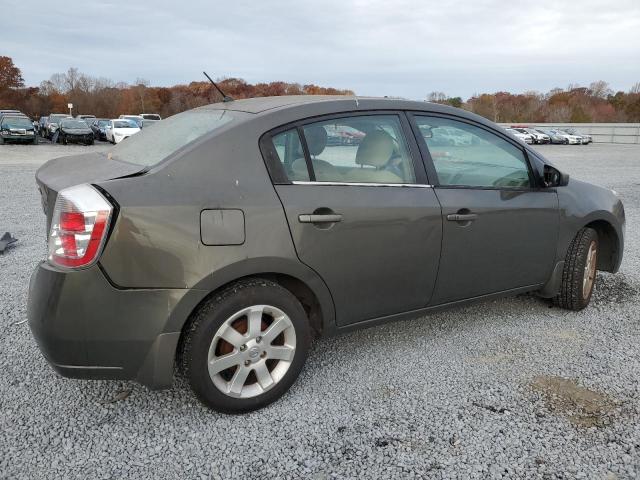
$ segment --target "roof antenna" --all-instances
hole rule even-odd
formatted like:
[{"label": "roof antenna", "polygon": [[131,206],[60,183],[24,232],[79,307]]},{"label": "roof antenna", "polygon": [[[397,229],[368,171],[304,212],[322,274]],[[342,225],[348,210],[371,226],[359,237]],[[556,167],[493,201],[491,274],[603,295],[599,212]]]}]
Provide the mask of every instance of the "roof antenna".
[{"label": "roof antenna", "polygon": [[216,89],[223,97],[223,102],[230,102],[235,100],[231,97],[226,95],[220,88],[211,78],[207,73],[203,71],[203,73]]}]

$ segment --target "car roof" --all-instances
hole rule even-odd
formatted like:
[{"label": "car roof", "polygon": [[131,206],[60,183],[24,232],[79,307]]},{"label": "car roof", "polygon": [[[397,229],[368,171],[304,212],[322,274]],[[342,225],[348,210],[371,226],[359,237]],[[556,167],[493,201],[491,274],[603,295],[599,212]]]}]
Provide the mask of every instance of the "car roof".
[{"label": "car roof", "polygon": [[319,110],[341,112],[352,112],[372,110],[402,110],[448,114],[468,119],[495,128],[495,124],[485,118],[471,112],[450,106],[422,101],[413,101],[400,98],[348,96],[342,95],[299,95],[295,96],[259,97],[215,103],[197,108],[194,110],[205,110],[209,109],[235,111],[258,115],[275,115],[279,112],[290,109],[295,109],[299,118],[311,117],[318,114]]}]

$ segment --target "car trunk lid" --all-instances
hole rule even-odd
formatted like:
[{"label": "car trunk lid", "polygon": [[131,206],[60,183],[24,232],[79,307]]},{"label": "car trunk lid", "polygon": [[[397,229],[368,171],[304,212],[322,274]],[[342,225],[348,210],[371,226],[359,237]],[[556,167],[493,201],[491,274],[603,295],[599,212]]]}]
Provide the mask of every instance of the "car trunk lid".
[{"label": "car trunk lid", "polygon": [[105,153],[91,153],[55,159],[46,163],[36,171],[36,181],[41,197],[42,206],[47,219],[47,233],[50,228],[50,223],[58,192],[65,188],[84,183],[92,183],[140,174],[147,170],[144,166],[109,159]]}]

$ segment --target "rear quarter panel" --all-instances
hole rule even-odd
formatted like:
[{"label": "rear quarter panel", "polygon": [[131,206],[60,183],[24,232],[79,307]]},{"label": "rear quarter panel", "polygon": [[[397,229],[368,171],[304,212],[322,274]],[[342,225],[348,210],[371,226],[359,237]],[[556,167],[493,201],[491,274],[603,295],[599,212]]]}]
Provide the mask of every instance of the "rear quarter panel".
[{"label": "rear quarter panel", "polygon": [[[99,184],[120,204],[120,211],[100,261],[102,268],[113,284],[120,288],[178,288],[198,290],[201,294],[190,297],[191,301],[197,301],[224,284],[245,276],[263,273],[284,273],[305,282],[316,294],[322,307],[326,322],[333,320],[333,304],[328,290],[316,273],[298,261],[282,206],[270,179],[259,150],[258,139],[263,130],[259,123],[245,122],[239,128],[231,129],[200,144],[173,161],[155,167],[143,176],[105,181]],[[238,209],[244,212],[246,237],[242,245],[208,246],[201,242],[200,222],[201,212],[206,209]]]}]

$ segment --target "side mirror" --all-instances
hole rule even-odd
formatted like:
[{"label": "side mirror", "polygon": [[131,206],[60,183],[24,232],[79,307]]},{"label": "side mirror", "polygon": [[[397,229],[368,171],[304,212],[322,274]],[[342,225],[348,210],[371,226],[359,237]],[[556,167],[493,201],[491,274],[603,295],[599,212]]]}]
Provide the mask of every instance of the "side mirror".
[{"label": "side mirror", "polygon": [[564,186],[568,185],[569,181],[569,175],[561,172],[557,169],[549,165],[545,165],[543,169],[543,180],[544,186],[548,188]]}]

